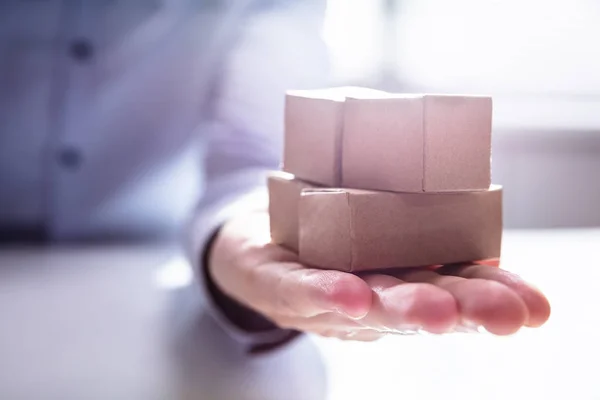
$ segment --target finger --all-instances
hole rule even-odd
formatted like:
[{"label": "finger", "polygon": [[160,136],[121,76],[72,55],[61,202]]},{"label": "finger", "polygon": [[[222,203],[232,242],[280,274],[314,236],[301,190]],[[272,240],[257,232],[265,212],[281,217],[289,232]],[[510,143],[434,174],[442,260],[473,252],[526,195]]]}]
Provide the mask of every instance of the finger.
[{"label": "finger", "polygon": [[304,267],[300,264],[292,262],[277,262],[269,264],[264,264],[251,270],[247,290],[250,301],[263,305],[271,314],[306,317],[310,317],[324,313],[334,311],[350,318],[359,318],[366,315],[371,305],[371,290],[363,280],[354,275],[340,271],[318,270]]},{"label": "finger", "polygon": [[355,320],[351,319],[336,312],[329,312],[310,317],[275,316],[273,320],[277,325],[283,328],[314,332],[314,331],[337,330],[343,331],[358,330],[367,330],[369,328],[360,323]]},{"label": "finger", "polygon": [[372,306],[370,312],[358,322],[380,330],[402,331],[422,329],[434,333],[442,333],[451,330],[458,321],[458,312],[455,300],[449,293],[433,285],[424,283],[408,283],[391,276],[377,274],[364,277],[365,281],[370,286],[374,293]]},{"label": "finger", "polygon": [[507,286],[495,281],[480,279],[466,279],[461,277],[440,275],[436,272],[423,270],[413,270],[400,273],[401,278],[411,282],[424,282],[433,284],[448,291],[457,301],[462,321],[469,325],[483,326],[487,331],[499,335],[508,335],[516,332],[524,325],[528,317],[527,306],[517,294]]},{"label": "finger", "polygon": [[324,330],[326,331],[318,332],[317,334],[324,337],[335,338],[346,341],[351,341],[372,342],[381,339],[387,335],[384,333],[371,330],[356,331],[352,331]]},{"label": "finger", "polygon": [[378,332],[370,330],[365,330],[367,331],[360,331],[355,334],[345,338],[344,340],[349,340],[365,342],[371,342],[379,340],[386,336],[386,334],[381,332]]},{"label": "finger", "polygon": [[491,266],[479,265],[463,265],[459,266],[446,266],[439,269],[441,274],[471,278],[487,279],[499,282],[507,286],[517,293],[523,300],[527,306],[529,313],[529,317],[525,325],[532,327],[538,327],[544,324],[549,318],[551,312],[551,308],[548,299],[537,289],[517,275],[508,271]]}]

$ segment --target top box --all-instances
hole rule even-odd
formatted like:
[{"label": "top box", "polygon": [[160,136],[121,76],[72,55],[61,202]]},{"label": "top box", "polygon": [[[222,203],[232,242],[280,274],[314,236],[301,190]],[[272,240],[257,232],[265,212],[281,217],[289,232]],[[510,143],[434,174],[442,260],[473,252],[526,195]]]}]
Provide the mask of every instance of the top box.
[{"label": "top box", "polygon": [[330,186],[402,192],[434,192],[484,190],[489,188],[491,183],[491,161],[492,98],[485,96],[450,95],[400,95],[365,89],[353,90],[336,90],[293,92],[288,93],[286,109],[286,133],[284,157],[284,170],[306,180]]},{"label": "top box", "polygon": [[356,98],[370,97],[374,98],[385,96],[385,92],[359,87],[338,87],[326,89],[289,91],[286,95],[285,114],[285,130],[283,164],[283,170],[303,180],[327,186],[341,186],[341,175],[342,137],[344,121],[344,104],[347,97],[352,96]]}]

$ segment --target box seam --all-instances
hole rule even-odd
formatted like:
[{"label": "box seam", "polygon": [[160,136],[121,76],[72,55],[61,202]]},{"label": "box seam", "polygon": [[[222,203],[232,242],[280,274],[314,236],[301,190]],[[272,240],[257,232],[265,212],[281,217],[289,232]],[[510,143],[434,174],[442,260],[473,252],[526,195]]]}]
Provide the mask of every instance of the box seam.
[{"label": "box seam", "polygon": [[355,239],[355,235],[354,222],[352,216],[352,209],[351,204],[350,195],[347,191],[345,194],[349,224],[349,238],[350,244],[349,242],[350,252],[350,266],[349,270],[351,273],[354,269],[355,251],[355,245],[354,247]]},{"label": "box seam", "polygon": [[426,138],[427,128],[426,124],[427,116],[427,108],[426,106],[427,102],[427,98],[428,97],[424,96],[422,102],[422,133],[421,137],[422,143],[422,159],[421,182],[421,191],[424,192],[426,191],[426,184],[425,180],[426,170]]},{"label": "box seam", "polygon": [[343,168],[343,149],[344,131],[346,108],[346,101],[342,101],[338,106],[338,109],[336,113],[337,121],[337,127],[335,135],[335,149],[334,160],[335,164],[334,183],[336,185],[341,185],[343,174],[342,170]]}]

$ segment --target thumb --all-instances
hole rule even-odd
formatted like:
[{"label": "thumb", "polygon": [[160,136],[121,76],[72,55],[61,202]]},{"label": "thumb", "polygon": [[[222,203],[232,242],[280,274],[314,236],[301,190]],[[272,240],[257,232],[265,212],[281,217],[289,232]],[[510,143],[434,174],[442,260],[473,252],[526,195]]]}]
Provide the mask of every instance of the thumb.
[{"label": "thumb", "polygon": [[367,314],[371,306],[372,295],[370,287],[360,278],[354,275],[340,271],[320,270],[309,268],[295,262],[277,262],[270,264],[264,264],[249,272],[252,276],[251,283],[247,289],[247,301],[251,304],[255,304],[270,313],[277,315],[309,317],[328,312],[337,312],[354,319],[361,318]]},{"label": "thumb", "polygon": [[321,270],[307,267],[299,263],[296,254],[282,247],[270,242],[268,213],[255,213],[231,221],[225,225],[217,237],[212,250],[209,270],[214,280],[223,292],[250,307],[269,316],[279,315],[309,317],[328,312],[337,311],[353,318],[359,318],[366,315],[371,305],[372,291],[365,281],[355,275],[339,271]]}]

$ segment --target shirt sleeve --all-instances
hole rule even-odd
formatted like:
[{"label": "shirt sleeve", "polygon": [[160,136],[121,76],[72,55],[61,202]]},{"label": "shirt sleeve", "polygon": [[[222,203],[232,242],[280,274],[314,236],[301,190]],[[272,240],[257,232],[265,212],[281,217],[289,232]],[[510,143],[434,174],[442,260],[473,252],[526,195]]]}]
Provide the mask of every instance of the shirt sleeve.
[{"label": "shirt sleeve", "polygon": [[283,140],[283,119],[285,91],[291,89],[317,88],[328,84],[327,50],[320,36],[324,13],[324,2],[308,0],[278,2],[276,6],[263,7],[244,20],[238,39],[225,60],[210,100],[210,119],[201,128],[201,134],[210,137],[205,163],[206,181],[205,194],[198,206],[189,226],[187,238],[187,251],[196,273],[208,311],[231,337],[252,349],[269,348],[297,336],[297,332],[280,329],[269,321],[226,296],[215,286],[206,270],[206,253],[215,234],[225,222],[236,215],[254,210],[267,210],[268,196],[266,185],[268,171],[280,168]]}]

